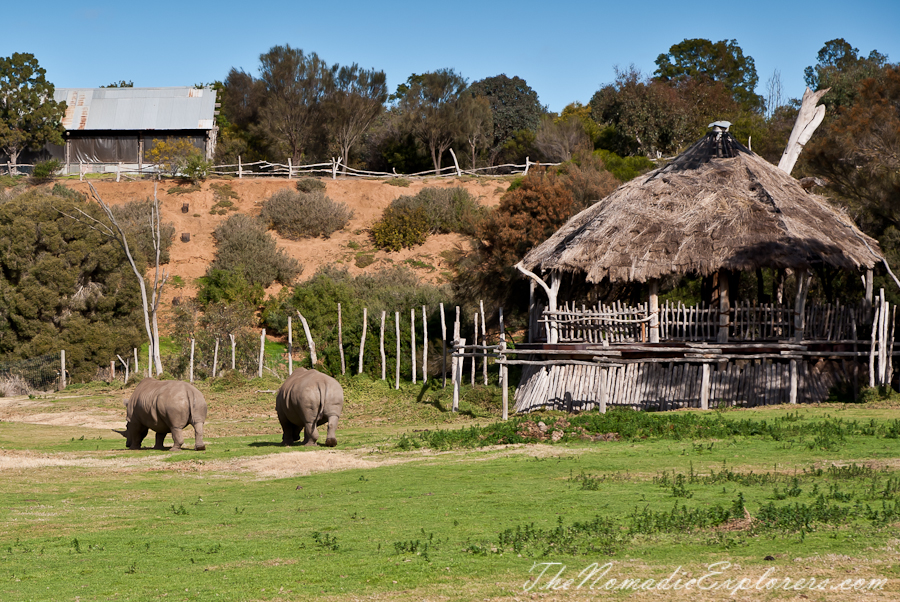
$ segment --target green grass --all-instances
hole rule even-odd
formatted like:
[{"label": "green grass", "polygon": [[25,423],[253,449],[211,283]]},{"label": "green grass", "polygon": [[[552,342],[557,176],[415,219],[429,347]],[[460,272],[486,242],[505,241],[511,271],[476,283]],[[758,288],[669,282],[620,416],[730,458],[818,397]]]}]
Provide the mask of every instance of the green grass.
[{"label": "green grass", "polygon": [[[662,579],[680,567],[698,577],[711,562],[727,561],[756,577],[772,566],[780,576],[843,579],[848,576],[891,580],[873,599],[896,599],[899,573],[894,550],[900,514],[895,404],[781,407],[717,412],[538,414],[499,423],[496,387],[464,387],[459,414],[448,413],[452,393],[435,382],[400,387],[365,376],[340,376],[348,402],[338,432],[339,448],[282,448],[274,410],[275,378],[198,382],[210,405],[206,452],[127,451],[121,436],[106,429],[0,421],[3,480],[0,485],[0,599],[5,600],[273,600],[373,598],[379,600],[527,599],[549,595],[540,582],[531,593],[523,591],[536,563],[557,562],[572,568],[571,578],[591,563],[614,563],[610,575]],[[124,388],[93,383],[34,400],[22,412],[120,415]],[[565,434],[558,442],[516,434],[540,432],[539,423]],[[320,472],[328,461],[353,460],[346,470]],[[764,600],[793,599],[797,592],[768,593]],[[280,465],[281,473],[266,473],[261,466]],[[594,433],[619,435],[594,441]]]}]

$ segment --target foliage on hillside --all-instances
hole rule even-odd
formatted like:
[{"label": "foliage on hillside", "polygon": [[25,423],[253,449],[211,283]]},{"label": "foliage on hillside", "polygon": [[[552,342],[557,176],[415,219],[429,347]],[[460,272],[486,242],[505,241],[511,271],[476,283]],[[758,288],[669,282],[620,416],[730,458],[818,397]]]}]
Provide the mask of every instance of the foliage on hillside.
[{"label": "foliage on hillside", "polygon": [[302,272],[302,266],[294,259],[278,248],[275,239],[267,232],[265,227],[255,219],[243,214],[234,214],[219,225],[214,232],[216,243],[216,255],[209,267],[208,274],[213,270],[235,271],[241,273],[249,283],[267,287],[276,281],[286,285]]},{"label": "foliage on hillside", "polygon": [[[98,207],[59,187],[57,195],[43,189],[34,189],[0,204],[0,357],[8,359],[33,357],[65,349],[71,377],[76,380],[93,378],[99,366],[105,366],[117,353],[129,356],[133,347],[139,346],[144,337],[137,282],[117,242],[107,237],[81,217],[82,213],[96,220],[105,221]],[[140,253],[138,261],[146,261],[146,254]]]},{"label": "foliage on hillside", "polygon": [[453,232],[473,236],[488,212],[467,190],[461,187],[447,188],[434,188],[428,187],[412,196],[404,195],[395,199],[385,211],[381,219],[372,226],[372,240],[378,247],[394,251],[424,243],[429,233],[449,233]]},{"label": "foliage on hillside", "polygon": [[297,191],[285,188],[274,193],[270,198],[263,202],[260,216],[267,226],[286,238],[296,240],[321,236],[327,238],[336,231],[343,229],[353,217],[353,211],[349,209],[345,203],[336,203],[320,189],[307,192],[299,191],[299,183]]}]

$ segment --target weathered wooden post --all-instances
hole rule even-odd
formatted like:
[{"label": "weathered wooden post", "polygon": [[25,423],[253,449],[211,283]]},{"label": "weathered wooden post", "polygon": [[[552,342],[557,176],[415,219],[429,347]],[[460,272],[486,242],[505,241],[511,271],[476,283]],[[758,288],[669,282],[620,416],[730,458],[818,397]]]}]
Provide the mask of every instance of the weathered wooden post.
[{"label": "weathered wooden post", "polygon": [[288,371],[290,376],[292,373],[292,358],[293,352],[292,329],[292,316],[288,316]]},{"label": "weathered wooden post", "polygon": [[479,327],[479,316],[476,312],[473,317],[474,325],[473,345],[471,363],[471,374],[470,383],[473,388],[475,383],[476,363],[476,357],[478,341]]},{"label": "weathered wooden post", "polygon": [[459,406],[460,391],[463,375],[463,358],[458,356],[465,350],[466,338],[454,340],[453,357],[453,364],[455,372],[453,385],[454,389],[452,412],[458,412]]},{"label": "weathered wooden post", "polygon": [[719,324],[717,338],[717,343],[727,343],[729,336],[730,304],[729,297],[729,276],[726,270],[719,270],[717,277],[718,299],[718,310]]},{"label": "weathered wooden post", "polygon": [[805,322],[805,306],[810,280],[807,270],[801,269],[796,272],[797,286],[797,292],[795,300],[795,313],[794,317],[795,337],[795,341],[799,343],[803,340],[804,336]]},{"label": "weathered wooden post", "polygon": [[412,383],[417,384],[417,377],[416,373],[417,369],[416,362],[416,353],[415,330],[415,309],[411,309],[411,341]]},{"label": "weathered wooden post", "polygon": [[599,388],[599,413],[606,413],[607,411],[608,400],[607,379],[607,375],[608,371],[607,368],[600,367],[599,370],[600,381]]},{"label": "weathered wooden post", "polygon": [[386,357],[384,343],[384,338],[385,320],[386,312],[382,311],[381,319],[380,336],[381,369],[381,380],[386,380]]},{"label": "weathered wooden post", "polygon": [[242,179],[243,174],[241,157],[239,154],[238,159],[238,173],[239,179]]},{"label": "weathered wooden post", "polygon": [[60,378],[58,386],[59,390],[61,391],[65,389],[67,385],[66,372],[66,363],[65,352],[64,348],[61,352],[60,361],[61,361],[60,372]]},{"label": "weathered wooden post", "polygon": [[427,359],[428,345],[427,322],[426,306],[422,305],[423,338],[423,345],[422,368],[422,382],[427,383]]},{"label": "weathered wooden post", "polygon": [[481,328],[482,338],[481,340],[483,348],[483,363],[482,367],[483,375],[483,383],[486,387],[488,384],[488,352],[487,348],[486,325],[483,300],[480,300],[481,324],[482,330]]},{"label": "weathered wooden post", "polygon": [[292,177],[292,158],[288,157],[287,161],[288,165],[288,179],[290,180]]},{"label": "weathered wooden post", "polygon": [[363,370],[364,356],[365,341],[367,329],[367,308],[364,308],[363,317],[363,324],[359,356],[358,374],[362,374]]},{"label": "weathered wooden post", "polygon": [[303,326],[305,335],[309,345],[310,353],[311,367],[314,369],[317,363],[317,359],[314,342],[312,338],[310,330],[307,322],[304,316],[298,311],[297,312]]},{"label": "weathered wooden post", "polygon": [[798,365],[796,359],[790,359],[790,379],[789,402],[792,404],[797,404],[798,400]]},{"label": "weathered wooden post", "polygon": [[649,343],[658,343],[660,339],[659,301],[659,280],[654,278],[649,281],[649,333]]},{"label": "weathered wooden post", "polygon": [[152,375],[152,364],[153,366],[152,359],[152,340],[149,346],[148,344],[148,360],[147,377],[151,377]]},{"label": "weathered wooden post", "polygon": [[134,373],[137,374],[139,373],[138,354],[138,351],[136,347],[134,349],[133,347],[134,362],[135,364]]},{"label": "weathered wooden post", "polygon": [[110,382],[114,381],[115,379],[115,360],[110,361]]},{"label": "weathered wooden post", "polygon": [[231,345],[231,370],[235,370],[236,365],[235,360],[235,356],[236,342],[234,334],[229,334]]},{"label": "weathered wooden post", "polygon": [[343,376],[346,372],[345,359],[342,340],[342,320],[341,303],[338,303],[337,307],[338,313],[338,346],[340,354],[341,368],[341,373]]},{"label": "weathered wooden post", "polygon": [[217,336],[215,340],[214,355],[213,367],[212,374],[213,378],[216,378],[217,374],[218,353],[219,347],[219,339]]},{"label": "weathered wooden post", "polygon": [[439,303],[440,311],[440,315],[442,338],[442,375],[443,381],[442,388],[446,388],[447,351],[447,331],[446,327],[444,307],[443,303]]},{"label": "weathered wooden post", "polygon": [[703,363],[702,367],[701,386],[701,399],[700,401],[702,410],[709,410],[710,384],[710,363]]},{"label": "weathered wooden post", "polygon": [[264,361],[265,343],[265,329],[262,329],[261,333],[260,344],[259,360],[258,365],[258,377],[262,377]]},{"label": "weathered wooden post", "polygon": [[500,365],[500,382],[502,390],[502,418],[504,421],[508,420],[508,369],[507,364],[505,331],[502,306],[499,309],[499,320],[500,348],[499,353],[501,362]]},{"label": "weathered wooden post", "polygon": [[395,390],[399,390],[400,370],[401,349],[400,334],[400,322],[399,311],[395,311],[395,320],[396,342],[396,351],[395,384]]},{"label": "weathered wooden post", "polygon": [[195,342],[195,338],[191,337],[191,342],[190,367],[189,370],[189,382],[194,382],[194,377],[193,375],[194,371],[194,362]]}]

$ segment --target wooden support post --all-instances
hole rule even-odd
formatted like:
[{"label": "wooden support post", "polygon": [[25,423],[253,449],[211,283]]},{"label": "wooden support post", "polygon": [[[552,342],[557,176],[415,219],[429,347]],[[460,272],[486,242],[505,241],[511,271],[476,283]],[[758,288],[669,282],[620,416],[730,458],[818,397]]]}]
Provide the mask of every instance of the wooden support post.
[{"label": "wooden support post", "polygon": [[486,347],[483,351],[483,362],[482,366],[483,376],[483,383],[486,387],[488,384],[488,353],[487,348],[486,325],[483,300],[479,302],[481,313],[481,329],[482,337],[481,342],[483,347]]},{"label": "wooden support post", "polygon": [[218,336],[215,340],[214,355],[213,367],[212,372],[212,376],[214,379],[217,375],[218,352],[219,348],[219,341]]},{"label": "wooden support post", "polygon": [[793,359],[790,362],[790,385],[789,402],[792,404],[798,404],[798,367],[797,360]]},{"label": "wooden support post", "polygon": [[608,400],[607,377],[608,369],[600,367],[599,370],[600,381],[599,386],[599,413],[606,413],[607,411]]},{"label": "wooden support post", "polygon": [[709,410],[710,384],[710,364],[705,362],[702,366],[700,401],[701,409],[705,410]]},{"label": "wooden support post", "polygon": [[110,382],[114,381],[115,379],[115,360],[110,361]]},{"label": "wooden support post", "polygon": [[508,368],[505,362],[507,358],[506,353],[506,344],[503,311],[501,306],[499,313],[500,358],[504,363],[500,363],[500,381],[502,392],[502,420],[508,420]]},{"label": "wooden support post", "polygon": [[129,377],[129,365],[121,356],[117,354],[118,359],[119,359],[123,366],[125,371],[124,374],[124,383],[127,384]]},{"label": "wooden support post", "polygon": [[440,315],[442,339],[442,381],[443,379],[442,388],[446,388],[447,354],[447,333],[444,307],[443,303],[439,303],[440,311]]},{"label": "wooden support post", "polygon": [[293,353],[292,321],[292,316],[288,316],[288,371],[289,375],[292,375]]},{"label": "wooden support post", "polygon": [[[452,353],[456,353],[456,348],[458,344],[458,340],[460,335],[460,307],[456,305],[456,314],[453,331],[452,346]],[[457,364],[453,364],[453,367],[451,376],[453,384],[457,384]],[[459,358],[458,364],[462,362],[462,358]]]},{"label": "wooden support post", "polygon": [[528,314],[527,343],[533,343],[535,338],[532,326],[535,322],[534,314],[535,304],[535,297],[536,283],[533,279],[529,279],[529,297]]},{"label": "wooden support post", "polygon": [[261,333],[260,344],[260,348],[258,366],[258,377],[262,377],[264,361],[265,343],[265,329],[262,329]]},{"label": "wooden support post", "polygon": [[453,355],[454,353],[453,363],[456,373],[454,376],[454,390],[452,412],[458,412],[459,408],[460,388],[462,383],[464,362],[462,357],[455,357],[459,354],[464,352],[466,339],[458,339],[454,342]]},{"label": "wooden support post", "polygon": [[314,342],[307,322],[304,316],[298,311],[297,312],[298,316],[301,321],[308,344],[309,345],[311,366],[314,369],[317,364],[317,357]]},{"label": "wooden support post", "polygon": [[453,159],[454,165],[457,173],[457,177],[461,177],[462,173],[459,167],[458,161],[456,156],[452,148],[449,149],[451,155]]},{"label": "wooden support post", "polygon": [[358,374],[362,374],[363,370],[365,341],[367,329],[367,308],[364,308],[362,334],[360,344],[360,348],[358,368]]},{"label": "wooden support post", "polygon": [[152,375],[152,340],[148,346],[148,360],[147,377],[151,377]]},{"label": "wooden support post", "polygon": [[717,343],[727,343],[729,336],[730,305],[729,296],[729,280],[727,272],[721,269],[718,273],[718,300],[719,304],[718,308],[719,320],[719,324],[717,338]]},{"label": "wooden support post", "polygon": [[60,359],[61,363],[60,368],[60,377],[58,387],[60,391],[64,390],[67,386],[66,371],[66,364],[65,351],[64,348],[61,352]]},{"label": "wooden support post", "polygon": [[191,352],[190,357],[189,378],[189,382],[194,382],[194,362],[195,342],[195,338],[191,337]]},{"label": "wooden support post", "polygon": [[412,367],[411,371],[412,375],[412,383],[417,384],[417,379],[416,352],[415,329],[415,309],[411,309],[411,359]]},{"label": "wooden support post", "polygon": [[873,303],[873,289],[874,285],[873,280],[873,270],[867,268],[864,281],[865,291],[863,305],[865,313],[861,318],[863,320],[869,317],[871,314]]},{"label": "wooden support post", "polygon": [[649,283],[649,343],[658,343],[660,339],[659,302],[659,279],[650,279]]},{"label": "wooden support post", "polygon": [[133,349],[134,361],[135,365],[134,369],[134,373],[137,374],[139,373],[138,355],[138,351],[136,347],[134,348]]},{"label": "wooden support post", "polygon": [[341,303],[337,303],[338,321],[338,346],[340,355],[341,367],[341,373],[343,376],[346,372],[345,358],[344,354],[342,338],[342,316]]},{"label": "wooden support post", "polygon": [[422,382],[427,383],[427,357],[428,347],[427,324],[426,306],[422,305],[423,338],[422,372]]},{"label": "wooden support post", "polygon": [[875,377],[876,373],[875,366],[875,355],[877,340],[879,332],[880,307],[876,306],[875,308],[872,325],[872,330],[870,346],[869,361],[869,388],[875,388]]},{"label": "wooden support post", "polygon": [[288,180],[292,179],[292,158],[288,157],[287,161],[288,163]]},{"label": "wooden support post", "polygon": [[797,286],[797,292],[795,302],[795,316],[794,314],[795,338],[795,342],[800,342],[804,339],[805,321],[805,306],[810,280],[807,270],[801,269],[796,272]]},{"label": "wooden support post", "polygon": [[229,334],[231,345],[231,370],[235,370],[236,368],[235,358],[236,342],[235,336],[233,334]]},{"label": "wooden support post", "polygon": [[384,336],[385,322],[386,312],[382,311],[381,317],[380,338],[381,369],[381,380],[386,380],[386,357],[384,343]]},{"label": "wooden support post", "polygon": [[399,390],[400,370],[401,347],[400,330],[400,322],[399,311],[395,311],[395,324],[396,340],[395,385],[395,390]]},{"label": "wooden support post", "polygon": [[470,384],[474,388],[476,368],[476,357],[479,331],[478,313],[475,313],[473,317],[474,323],[474,330],[473,343],[471,367],[471,373]]},{"label": "wooden support post", "polygon": [[242,179],[243,174],[241,157],[239,154],[238,159],[238,173],[239,179]]}]

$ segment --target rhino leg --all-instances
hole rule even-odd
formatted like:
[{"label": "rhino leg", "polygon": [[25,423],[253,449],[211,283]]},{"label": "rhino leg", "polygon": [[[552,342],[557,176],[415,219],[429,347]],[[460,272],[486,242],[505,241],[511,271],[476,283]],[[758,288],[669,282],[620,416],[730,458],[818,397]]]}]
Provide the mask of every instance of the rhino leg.
[{"label": "rhino leg", "polygon": [[291,446],[299,437],[299,430],[297,426],[289,421],[287,418],[279,413],[278,418],[282,428],[283,433],[282,440],[282,444],[285,446]]},{"label": "rhino leg", "polygon": [[174,451],[181,450],[183,446],[184,442],[184,434],[183,429],[174,427],[172,427],[171,431],[173,439],[173,445],[170,451]]},{"label": "rhino leg", "polygon": [[203,436],[204,426],[202,422],[198,424],[194,424],[193,426],[195,434],[195,451],[204,451],[206,448],[205,442],[203,440]]},{"label": "rhino leg", "polygon": [[304,436],[303,440],[302,445],[311,446],[315,445],[318,438],[318,433],[316,425],[314,423],[308,422],[304,427]]},{"label": "rhino leg", "polygon": [[141,425],[137,425],[135,426],[129,425],[128,429],[130,434],[127,438],[127,443],[130,450],[137,450],[141,449],[142,442],[149,432],[149,428]]},{"label": "rhino leg", "polygon": [[333,447],[337,445],[336,436],[336,430],[338,422],[339,416],[329,416],[328,420],[327,435],[325,444],[329,447]]},{"label": "rhino leg", "polygon": [[164,431],[157,431],[155,437],[155,444],[154,449],[159,450],[164,450],[164,442],[165,438],[168,433]]}]

